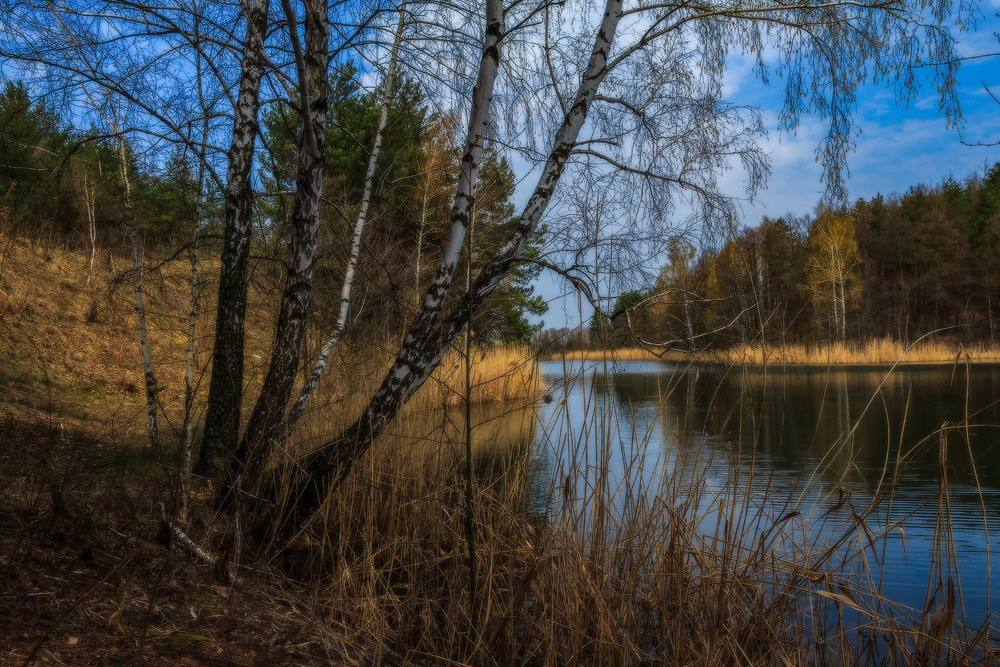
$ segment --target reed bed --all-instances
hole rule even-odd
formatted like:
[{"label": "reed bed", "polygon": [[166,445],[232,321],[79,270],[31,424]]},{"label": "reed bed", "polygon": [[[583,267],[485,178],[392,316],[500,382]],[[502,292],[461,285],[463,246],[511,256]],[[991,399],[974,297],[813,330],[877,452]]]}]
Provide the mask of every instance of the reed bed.
[{"label": "reed bed", "polygon": [[595,361],[605,359],[617,361],[648,361],[653,360],[680,361],[688,361],[692,356],[682,351],[654,348],[630,347],[628,348],[599,349],[577,350],[568,350],[552,355],[551,359],[572,361],[577,360],[584,360]]},{"label": "reed bed", "polygon": [[[393,357],[382,349],[359,350],[356,345],[347,342],[336,349],[319,390],[311,401],[299,428],[304,449],[311,443],[319,442],[349,425],[359,417],[390,367]],[[501,411],[505,407],[531,405],[539,399],[543,386],[537,365],[537,354],[527,346],[501,345],[485,348],[473,347],[471,363],[471,401],[474,406],[497,406]],[[463,352],[451,348],[431,376],[406,404],[400,416],[404,419],[430,413],[441,415],[443,410],[463,406],[466,394],[465,359]]]},{"label": "reed bed", "polygon": [[[864,498],[838,496],[838,477],[856,455],[846,435],[791,492],[775,485],[771,469],[757,464],[755,440],[674,440],[666,447],[653,438],[653,425],[670,423],[677,415],[663,415],[632,428],[624,405],[592,390],[577,406],[558,387],[544,388],[530,349],[495,348],[474,351],[471,388],[466,387],[464,358],[454,350],[309,525],[281,552],[264,545],[240,558],[227,519],[216,514],[207,491],[192,510],[192,524],[205,547],[242,563],[237,591],[209,586],[207,573],[165,574],[167,567],[128,574],[136,610],[125,629],[110,629],[118,592],[107,592],[108,609],[78,622],[88,631],[98,627],[131,652],[154,620],[157,635],[173,646],[177,626],[221,652],[235,625],[246,624],[250,611],[284,629],[259,641],[321,647],[326,662],[362,664],[762,664],[995,664],[1000,661],[995,629],[965,625],[949,508],[952,483],[945,455],[949,438],[962,444],[966,424],[943,427],[887,464],[883,480]],[[67,441],[60,417],[47,440],[77,466],[84,447],[109,440],[108,423],[83,414],[103,404],[121,422],[141,424],[141,409],[129,385],[138,383],[135,360],[120,336],[132,336],[127,291],[113,291],[114,271],[102,267],[86,290],[79,255],[27,250],[7,253],[2,297],[7,351],[32,350],[19,368],[9,369],[11,391],[43,382],[89,426],[86,438]],[[905,610],[886,597],[870,563],[884,561],[884,542],[907,527],[906,517],[889,519],[894,490],[907,483],[908,463],[917,456],[941,456],[940,475],[932,562],[923,608]],[[303,438],[328,438],[356,417],[392,362],[388,352],[364,352],[345,340],[302,426]],[[78,492],[64,491],[74,509],[103,496],[119,537],[128,542],[139,523],[155,524],[161,510],[151,499],[169,497],[168,483],[152,493],[148,481],[175,474],[170,466],[157,462],[133,481],[90,481]],[[168,397],[176,402],[177,364],[183,326],[168,314],[183,306],[183,273],[163,270],[149,292]],[[53,509],[45,520],[21,522],[14,512],[7,517],[16,541],[56,519],[56,473],[34,480],[40,443],[25,435],[24,466],[4,477],[6,497],[52,498]],[[927,346],[906,353],[892,341],[866,351],[865,361],[839,361],[826,350],[797,357],[786,347],[780,363],[868,363],[953,361],[956,349]],[[468,541],[464,412],[452,410],[471,401],[475,558]],[[72,541],[51,570],[65,580],[67,570],[82,570],[83,546]],[[266,357],[267,336],[248,337],[251,383]],[[273,605],[255,596],[252,609],[228,618],[224,610],[264,584]],[[155,597],[155,582],[174,575],[168,620],[166,596]],[[657,359],[645,350],[615,350],[610,359]],[[269,312],[255,310],[249,320],[255,331],[269,331]],[[539,402],[552,399],[548,421],[538,425]],[[994,360],[989,351],[968,350],[963,360]],[[730,412],[732,431],[744,433],[739,409]],[[189,597],[191,578],[200,583],[200,603]],[[573,420],[577,410],[609,418]],[[100,458],[79,475],[107,468]],[[754,353],[748,349],[735,357],[754,364]],[[194,607],[220,610],[194,618]],[[95,543],[100,562],[106,542]],[[242,627],[246,645],[255,633]]]},{"label": "reed bed", "polygon": [[757,365],[772,364],[795,365],[874,365],[945,363],[1000,363],[1000,347],[983,344],[964,345],[951,341],[923,341],[910,346],[890,338],[881,338],[861,343],[848,343],[838,342],[822,345],[791,344],[762,347],[758,345],[736,346],[722,350],[711,351],[705,354],[706,358],[720,363]]},{"label": "reed bed", "polygon": [[690,353],[680,351],[638,347],[603,350],[581,350],[562,353],[553,358],[571,360],[599,360],[603,358],[618,361],[650,361],[659,360],[681,362],[700,361],[730,365],[869,365],[966,363],[1000,363],[1000,346],[979,343],[968,345],[942,340],[922,341],[910,346],[891,338],[880,338],[862,343],[842,342],[814,345],[798,343],[767,345],[753,344],[739,345]]},{"label": "reed bed", "polygon": [[[516,345],[502,345],[498,346],[473,349],[471,363],[471,401],[473,405],[489,403],[530,402],[537,398],[541,389],[540,376],[537,371],[534,351],[527,347]],[[437,409],[443,407],[455,407],[465,404],[465,356],[456,350],[450,350],[425,386],[421,388],[411,401],[415,410]]]}]

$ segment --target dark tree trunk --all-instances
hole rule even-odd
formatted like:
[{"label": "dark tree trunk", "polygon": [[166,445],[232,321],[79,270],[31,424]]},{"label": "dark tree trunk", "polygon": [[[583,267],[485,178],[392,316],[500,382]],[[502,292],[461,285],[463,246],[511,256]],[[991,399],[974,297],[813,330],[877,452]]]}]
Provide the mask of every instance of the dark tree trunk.
[{"label": "dark tree trunk", "polygon": [[244,347],[244,330],[247,296],[247,277],[252,224],[253,196],[250,181],[256,135],[258,130],[259,95],[264,65],[264,41],[268,12],[268,0],[249,0],[245,10],[247,27],[231,145],[228,154],[227,182],[224,197],[225,207],[224,234],[213,361],[203,440],[199,458],[198,472],[210,474],[218,470],[222,459],[232,457],[238,441],[243,393]]},{"label": "dark tree trunk", "polygon": [[[282,422],[299,363],[312,285],[316,240],[319,224],[324,172],[327,99],[327,72],[329,64],[329,27],[325,0],[305,0],[305,54],[296,51],[300,81],[301,117],[298,170],[292,220],[292,233],[289,250],[290,258],[269,369],[235,458],[230,461],[224,492],[241,478],[253,485],[270,451],[269,443],[278,436],[276,432]],[[296,45],[298,27],[288,1],[283,0],[289,27]]]}]

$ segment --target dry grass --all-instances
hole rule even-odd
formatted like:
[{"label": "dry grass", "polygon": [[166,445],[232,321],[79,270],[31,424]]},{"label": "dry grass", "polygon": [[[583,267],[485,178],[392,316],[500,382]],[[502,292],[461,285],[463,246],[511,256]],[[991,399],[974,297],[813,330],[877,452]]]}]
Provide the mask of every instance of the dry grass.
[{"label": "dry grass", "polygon": [[[296,576],[317,582],[313,613],[344,633],[345,645],[363,648],[372,663],[553,664],[919,664],[988,664],[998,658],[989,631],[962,626],[957,573],[947,555],[954,549],[946,510],[949,481],[943,478],[938,500],[941,510],[932,558],[943,565],[930,574],[927,610],[901,610],[882,594],[878,577],[869,567],[899,528],[880,524],[878,517],[906,476],[912,457],[932,455],[949,433],[935,433],[896,460],[870,498],[838,495],[835,468],[844,462],[833,455],[820,464],[824,474],[808,472],[793,493],[775,484],[768,469],[746,464],[753,452],[705,443],[675,443],[684,464],[664,466],[656,475],[643,471],[655,442],[650,432],[591,422],[525,447],[524,435],[532,429],[502,426],[474,439],[477,554],[473,563],[464,536],[463,422],[454,414],[455,423],[427,437],[404,422],[329,500],[318,520],[285,557]],[[608,460],[623,458],[623,475],[609,474]],[[477,417],[474,434],[502,417]],[[470,600],[470,567],[476,572],[479,594]],[[551,423],[565,423],[558,409]],[[608,400],[592,393],[589,402]],[[731,472],[719,477],[720,464]]]},{"label": "dry grass", "polygon": [[[509,345],[482,349],[475,349],[472,354],[471,381],[471,400],[473,404],[509,402],[515,401],[530,402],[536,399],[542,387],[532,350],[522,346]],[[456,407],[465,404],[465,356],[452,349],[445,357],[428,382],[414,397],[411,404],[415,410],[439,409],[443,406]]]},{"label": "dry grass", "polygon": [[570,361],[577,360],[598,360],[605,359],[617,361],[648,361],[652,360],[685,361],[690,359],[689,355],[683,352],[666,350],[661,350],[654,348],[650,349],[639,347],[617,348],[605,350],[601,349],[566,351],[552,356],[553,359]]},{"label": "dry grass", "polygon": [[758,345],[738,347],[709,352],[705,355],[709,360],[732,364],[762,365],[767,364],[800,365],[891,365],[897,363],[909,364],[920,363],[950,364],[955,362],[990,363],[1000,362],[1000,348],[981,344],[966,346],[950,341],[931,340],[919,342],[910,347],[890,338],[881,338],[861,344],[836,342],[828,345],[810,346],[795,344],[762,348]]},{"label": "dry grass", "polygon": [[[0,370],[0,380],[21,419],[46,420],[54,414],[61,426],[141,438],[145,405],[144,385],[128,259],[102,254],[88,287],[86,253],[4,237],[0,249],[0,355],[11,361]],[[188,263],[183,256],[146,273],[144,280],[154,370],[161,389],[158,397],[165,421],[176,426],[182,422],[188,295]],[[362,351],[348,342],[341,345],[323,382],[327,401],[316,401],[331,412],[327,430],[358,414],[390,366],[392,356],[377,345]],[[473,403],[535,400],[541,388],[532,353],[526,348],[506,346],[475,351],[473,370]],[[247,410],[252,406],[256,385],[264,374],[274,327],[273,297],[280,282],[258,269],[252,274],[248,299],[246,348]],[[195,410],[204,410],[210,369],[218,260],[210,257],[201,262],[201,291],[195,373],[200,378]],[[463,356],[452,351],[410,404],[409,412],[459,405],[464,397],[465,374]],[[312,330],[309,338],[317,348],[323,332]]]},{"label": "dry grass", "polygon": [[[0,379],[18,398],[8,397],[8,406],[15,404],[18,419],[56,419],[62,427],[134,437],[144,432],[145,395],[129,260],[101,253],[88,286],[86,253],[5,238],[0,278],[0,354],[11,361],[0,372]],[[182,420],[188,300],[188,265],[184,258],[150,269],[143,277],[151,353],[160,391],[158,397],[164,422],[178,426]],[[272,290],[275,283],[259,273],[254,275],[247,315],[247,375],[252,383],[262,375],[272,330],[272,314],[263,307],[263,294]],[[202,262],[202,284],[195,373],[204,380],[194,408],[203,410],[211,353],[218,260]],[[149,257],[146,265],[153,266],[156,260]],[[160,424],[163,433],[170,427]]]},{"label": "dry grass", "polygon": [[[298,437],[306,448],[339,432],[358,418],[383,379],[394,358],[386,347],[361,348],[355,343],[345,343],[335,349],[321,383],[305,412],[298,428]],[[534,353],[531,349],[519,346],[499,346],[473,350],[471,399],[474,406],[495,406],[500,413],[537,402],[543,388]],[[462,352],[452,349],[445,356],[441,364],[404,407],[400,418],[407,424],[420,423],[424,414],[432,413],[431,422],[445,410],[462,406],[465,400],[465,360]],[[320,340],[317,335],[313,342],[315,349],[319,347]]]},{"label": "dry grass", "polygon": [[[364,657],[365,647],[346,641],[338,629],[310,612],[329,603],[310,582],[305,586],[261,562],[241,577],[236,590],[221,589],[211,574],[181,551],[168,551],[155,542],[161,502],[169,505],[176,492],[175,467],[169,456],[156,460],[135,446],[144,444],[144,395],[128,260],[101,255],[88,286],[85,253],[0,236],[0,385],[0,426],[5,434],[0,452],[0,610],[0,664],[19,664],[38,645],[36,661],[43,664],[146,663],[306,664],[347,663]],[[180,425],[188,286],[184,257],[146,273],[145,283],[152,352],[159,383],[165,442],[170,443],[169,429]],[[535,421],[493,404],[519,395],[529,401],[536,399],[540,382],[527,349],[504,348],[476,353],[473,369],[475,450],[494,457],[499,436],[530,439]],[[464,362],[453,353],[417,398],[412,420],[396,422],[384,446],[417,469],[438,460],[452,466],[460,453],[451,444],[464,429],[463,420],[430,418],[429,408],[456,403],[465,385]],[[387,369],[389,355],[376,352],[364,363],[345,345],[338,367],[328,373],[325,410],[349,402],[356,411]],[[274,278],[257,270],[251,283],[247,344],[248,401],[263,371],[272,331]],[[213,302],[219,262],[210,258],[203,263],[197,370],[202,378],[197,409],[203,409],[214,323]],[[211,508],[212,489],[202,485],[192,504],[190,530],[212,550],[224,549],[219,537],[231,533]],[[334,422],[323,418],[321,426],[329,434]]]},{"label": "dry grass", "polygon": [[[330,499],[316,521],[281,553],[231,544],[232,520],[215,514],[205,486],[193,504],[189,530],[207,549],[239,561],[237,585],[222,587],[186,553],[154,544],[160,501],[172,494],[173,471],[155,461],[128,473],[102,449],[118,429],[142,431],[142,401],[122,383],[140,384],[128,289],[83,288],[83,255],[8,246],[0,279],[4,354],[16,362],[5,371],[8,416],[16,411],[28,425],[18,446],[0,450],[0,620],[6,636],[2,656],[19,662],[34,649],[49,663],[189,662],[328,664],[833,664],[988,664],[997,660],[992,630],[963,627],[956,588],[947,510],[948,479],[940,480],[940,515],[927,608],[908,617],[886,601],[866,567],[895,526],[877,526],[877,509],[891,501],[893,489],[906,482],[907,458],[932,452],[949,434],[937,433],[896,461],[870,502],[838,499],[827,475],[809,472],[795,495],[776,490],[768,470],[746,463],[753,454],[728,443],[675,442],[676,451],[654,452],[652,432],[593,423],[535,436],[539,379],[526,350],[477,351],[472,436],[477,555],[473,563],[465,537],[464,416],[432,407],[461,404],[465,386],[463,360],[451,356],[439,375]],[[387,354],[344,347],[303,429],[308,437],[324,437],[355,413],[388,364]],[[183,366],[169,362],[181,341],[184,284],[165,271],[153,296],[156,352],[168,398]],[[685,461],[645,475],[643,463],[670,454]],[[267,336],[251,337],[250,362],[267,348]],[[554,423],[570,423],[570,404],[559,401]],[[256,331],[268,331],[268,313],[251,316]],[[140,463],[125,444],[116,453],[129,465]],[[623,475],[614,476],[606,462],[624,457]],[[475,570],[480,592],[471,598],[469,569]],[[496,403],[497,398],[518,398],[528,409]],[[100,307],[93,323],[84,316],[94,299]],[[853,621],[843,621],[853,607],[863,610]],[[808,486],[822,478],[828,489]],[[590,403],[611,399],[591,394]]]},{"label": "dry grass", "polygon": [[792,344],[762,346],[754,344],[690,353],[672,350],[650,349],[638,347],[607,350],[588,350],[567,352],[554,358],[572,360],[605,358],[618,361],[701,361],[731,365],[891,365],[896,363],[909,364],[949,364],[957,362],[988,363],[1000,363],[1000,347],[983,344],[964,346],[956,342],[936,340],[919,342],[909,348],[903,343],[890,338],[881,338],[863,343],[835,343],[818,345]]}]

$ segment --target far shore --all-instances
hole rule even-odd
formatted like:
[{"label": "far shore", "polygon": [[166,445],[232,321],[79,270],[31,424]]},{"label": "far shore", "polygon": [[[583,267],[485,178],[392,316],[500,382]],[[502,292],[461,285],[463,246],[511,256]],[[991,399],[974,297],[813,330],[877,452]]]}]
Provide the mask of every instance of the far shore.
[{"label": "far shore", "polygon": [[599,360],[604,358],[617,361],[669,361],[679,363],[712,363],[728,365],[775,366],[832,366],[869,365],[882,366],[924,364],[1000,363],[1000,345],[978,344],[964,346],[954,342],[931,341],[908,346],[901,342],[889,339],[879,339],[865,343],[837,343],[821,345],[788,344],[784,345],[745,345],[692,352],[670,349],[637,347],[567,351],[550,355],[549,360]]}]

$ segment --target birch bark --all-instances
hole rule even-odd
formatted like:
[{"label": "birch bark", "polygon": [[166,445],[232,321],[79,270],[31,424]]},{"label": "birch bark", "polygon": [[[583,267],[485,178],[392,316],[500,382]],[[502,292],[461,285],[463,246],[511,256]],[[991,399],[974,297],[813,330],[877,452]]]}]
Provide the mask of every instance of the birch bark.
[{"label": "birch bark", "polygon": [[386,425],[439,364],[445,350],[465,328],[471,316],[514,265],[541,219],[586,119],[589,109],[608,70],[608,54],[622,11],[622,0],[608,0],[587,67],[583,73],[575,99],[564,117],[538,183],[523,212],[519,223],[475,279],[471,289],[440,326],[435,328],[451,281],[469,221],[477,169],[482,150],[482,137],[498,67],[503,26],[503,11],[498,2],[488,2],[486,39],[471,110],[468,135],[449,229],[435,275],[391,369],[359,420],[338,436],[304,458],[305,476],[292,496],[298,499],[295,510],[300,517],[311,514],[329,491],[340,483]]},{"label": "birch bark", "polygon": [[183,439],[181,458],[181,519],[186,520],[193,460],[194,410],[195,384],[194,375],[198,304],[199,274],[199,251],[200,231],[204,202],[204,170],[200,168],[198,182],[198,195],[191,246],[189,253],[190,268],[189,289],[189,307],[186,348],[185,375],[184,416],[182,427]]},{"label": "birch bark", "polygon": [[96,255],[96,240],[95,203],[95,192],[88,186],[88,175],[85,169],[83,177],[83,183],[84,205],[86,209],[88,225],[88,239],[90,248],[88,262],[88,273],[85,285],[89,286],[92,278],[93,268]]},{"label": "birch bark", "polygon": [[[290,258],[269,369],[235,458],[231,460],[223,492],[240,479],[254,483],[270,449],[269,443],[275,438],[289,399],[299,363],[312,285],[317,232],[319,227],[324,172],[326,115],[328,102],[327,87],[330,30],[326,0],[305,0],[305,52],[295,49],[299,77],[301,127],[297,180],[292,216],[292,233],[289,250]],[[282,0],[293,45],[298,44],[298,25],[288,0]]]},{"label": "birch bark", "polygon": [[115,118],[114,128],[118,138],[119,150],[120,174],[123,190],[123,200],[132,249],[134,301],[137,318],[143,364],[147,404],[147,430],[151,449],[156,454],[159,450],[159,439],[156,400],[157,385],[148,344],[148,336],[141,275],[142,268],[141,257],[134,207],[131,194],[131,184],[128,174],[125,140],[118,132],[118,122]]},{"label": "birch bark", "polygon": [[225,219],[213,362],[204,432],[198,467],[201,473],[213,473],[219,469],[222,456],[232,456],[238,442],[243,392],[244,346],[244,328],[247,294],[247,279],[253,203],[250,177],[254,154],[255,139],[258,131],[259,96],[264,64],[264,41],[267,22],[269,0],[246,0],[243,9],[247,26],[243,48],[238,98],[235,106],[232,139],[228,154],[228,173],[224,195]]},{"label": "birch bark", "polygon": [[356,269],[360,253],[362,236],[368,215],[375,173],[379,160],[385,128],[387,124],[400,43],[405,23],[406,0],[400,4],[398,23],[385,80],[378,125],[366,172],[362,198],[354,228],[350,256],[346,267],[339,305],[338,318],[323,344],[310,374],[289,413],[281,436],[286,437],[294,431],[302,414],[325,371],[330,356],[340,339],[346,326]]},{"label": "birch bark", "polygon": [[[200,234],[204,211],[206,173],[204,159],[207,151],[209,128],[209,108],[206,104],[203,85],[201,52],[198,48],[196,59],[196,82],[200,107],[203,114],[202,130],[197,183],[197,202],[193,223],[191,247],[189,254],[190,267],[188,324],[185,366],[185,385],[183,435],[181,458],[181,492],[180,515],[181,520],[186,520],[190,491],[194,443],[195,353],[197,326],[199,280],[199,252]],[[199,17],[196,16],[194,26],[196,43],[200,44]]]}]

